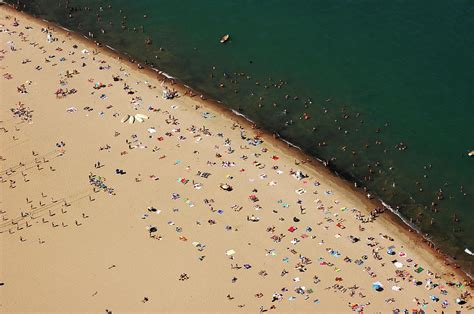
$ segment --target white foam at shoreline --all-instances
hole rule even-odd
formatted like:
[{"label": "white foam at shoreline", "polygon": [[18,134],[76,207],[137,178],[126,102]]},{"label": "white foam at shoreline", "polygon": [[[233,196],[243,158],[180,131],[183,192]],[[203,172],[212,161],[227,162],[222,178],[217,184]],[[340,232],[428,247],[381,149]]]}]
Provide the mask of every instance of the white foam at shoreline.
[{"label": "white foam at shoreline", "polygon": [[278,138],[290,146],[294,148],[296,148],[301,151],[302,151],[301,147],[298,146],[281,137]]},{"label": "white foam at shoreline", "polygon": [[59,27],[68,32],[73,32],[73,31],[67,28],[60,25],[59,26]]},{"label": "white foam at shoreline", "polygon": [[161,75],[165,76],[167,78],[172,79],[176,79],[176,78],[170,75],[165,72],[161,71],[157,72]]},{"label": "white foam at shoreline", "polygon": [[105,46],[113,51],[118,52],[116,51],[119,51],[114,48],[108,45]]},{"label": "white foam at shoreline", "polygon": [[252,123],[253,124],[255,124],[255,122],[243,114],[233,109],[230,110],[236,115],[242,117],[246,120]]}]

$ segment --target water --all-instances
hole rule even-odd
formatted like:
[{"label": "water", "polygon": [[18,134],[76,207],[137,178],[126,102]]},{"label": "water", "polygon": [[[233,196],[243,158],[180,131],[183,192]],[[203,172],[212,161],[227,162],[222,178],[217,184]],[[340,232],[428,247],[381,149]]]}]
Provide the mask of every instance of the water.
[{"label": "water", "polygon": [[[443,250],[456,258],[467,272],[473,273],[473,258],[462,251],[467,247],[474,251],[474,201],[473,158],[467,157],[467,151],[474,149],[472,125],[474,92],[472,86],[474,79],[474,3],[467,0],[394,1],[302,0],[297,2],[288,0],[192,1],[135,0],[23,0],[27,11],[85,34],[91,31],[98,40],[173,75],[192,87],[246,115],[263,127],[302,147],[307,152],[330,162],[330,166],[384,200],[426,233]],[[228,32],[232,39],[225,45],[219,44],[219,38]],[[153,40],[152,46],[143,44],[147,36]],[[404,151],[395,147],[401,142],[408,147]],[[439,188],[443,191],[444,200],[438,200]],[[303,113],[309,114],[311,119],[303,120]],[[101,21],[96,20],[102,6]]]}]

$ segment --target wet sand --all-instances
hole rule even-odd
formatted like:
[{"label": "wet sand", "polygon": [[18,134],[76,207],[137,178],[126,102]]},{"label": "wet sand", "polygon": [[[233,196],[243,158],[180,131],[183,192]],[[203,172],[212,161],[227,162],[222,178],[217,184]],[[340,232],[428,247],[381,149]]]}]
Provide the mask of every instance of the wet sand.
[{"label": "wet sand", "polygon": [[[59,29],[41,31],[47,24],[0,6],[1,39],[0,56],[1,103],[0,114],[1,231],[0,308],[3,312],[34,311],[294,311],[349,312],[365,308],[366,312],[389,312],[395,309],[422,309],[441,312],[444,300],[449,303],[445,311],[465,310],[471,304],[456,305],[456,298],[471,289],[463,286],[463,278],[423,245],[418,238],[407,233],[385,213],[365,224],[371,210],[378,206],[322,167],[300,161],[306,157],[252,128],[241,119],[199,98],[186,96],[183,87],[168,84],[180,96],[171,100],[162,99],[163,78],[123,60]],[[148,116],[142,121],[120,123],[125,116],[138,114]],[[375,281],[383,284],[383,292],[372,288]],[[386,254],[391,245],[395,255]]]}]

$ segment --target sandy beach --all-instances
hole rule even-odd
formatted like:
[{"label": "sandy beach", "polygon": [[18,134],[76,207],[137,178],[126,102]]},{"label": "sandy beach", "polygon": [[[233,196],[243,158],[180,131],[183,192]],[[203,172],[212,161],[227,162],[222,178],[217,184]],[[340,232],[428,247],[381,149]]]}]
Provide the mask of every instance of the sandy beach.
[{"label": "sandy beach", "polygon": [[202,100],[199,96],[154,74],[63,30],[15,11],[5,5],[0,7],[0,227],[0,312],[272,312],[361,312],[368,313],[421,310],[427,313],[472,312],[471,289],[462,274],[436,254],[418,237],[405,230],[376,204],[322,167],[306,162],[305,156],[251,127],[244,120]]}]

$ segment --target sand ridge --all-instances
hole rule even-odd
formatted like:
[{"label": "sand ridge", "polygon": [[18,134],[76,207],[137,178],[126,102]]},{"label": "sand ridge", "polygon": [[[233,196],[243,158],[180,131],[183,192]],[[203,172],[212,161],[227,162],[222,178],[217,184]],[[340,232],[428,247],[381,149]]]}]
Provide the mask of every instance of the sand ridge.
[{"label": "sand ridge", "polygon": [[[161,82],[123,62],[55,30],[42,30],[43,24],[2,7],[0,11],[1,35],[0,57],[1,85],[0,132],[1,162],[0,283],[0,310],[8,312],[29,311],[261,311],[388,312],[394,309],[421,309],[440,312],[446,300],[446,311],[465,310],[469,305],[455,305],[456,298],[469,291],[462,282],[425,256],[425,251],[402,241],[378,219],[370,223],[362,222],[369,219],[367,204],[320,173],[301,164],[229,117],[182,93],[171,101],[163,99]],[[120,123],[126,115],[147,115],[143,121]],[[384,287],[378,291],[373,288],[378,281]],[[392,245],[393,256],[386,253]]]}]

